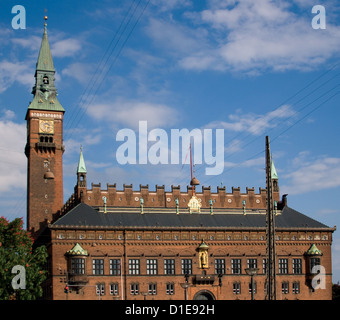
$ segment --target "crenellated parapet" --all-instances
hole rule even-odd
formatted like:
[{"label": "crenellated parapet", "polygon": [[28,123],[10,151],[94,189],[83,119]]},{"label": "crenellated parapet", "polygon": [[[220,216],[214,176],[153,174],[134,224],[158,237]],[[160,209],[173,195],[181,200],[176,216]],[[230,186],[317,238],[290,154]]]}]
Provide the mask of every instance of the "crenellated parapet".
[{"label": "crenellated parapet", "polygon": [[[170,190],[166,190],[164,185],[156,185],[154,190],[150,190],[148,185],[139,185],[139,189],[134,189],[132,184],[124,184],[122,189],[117,189],[116,184],[107,184],[106,189],[102,189],[101,184],[97,184],[91,183],[91,189],[82,189],[82,196],[81,201],[91,206],[103,206],[104,202],[104,196],[107,206],[122,207],[141,207],[141,201],[144,207],[160,207],[169,208],[179,206],[179,208],[187,208],[189,201],[193,195],[193,191],[192,186],[187,186],[185,191],[181,190],[181,186],[171,186]],[[227,192],[226,187],[217,187],[216,192],[212,191],[210,186],[202,186],[201,188],[197,187],[194,192],[200,203],[203,208],[209,208],[211,205],[215,208],[237,208],[266,209],[266,189],[261,187],[257,193],[254,187],[250,188],[246,188],[245,192],[242,192],[240,187],[232,187],[231,192]],[[279,192],[274,192],[274,201],[280,202],[280,197]]]}]

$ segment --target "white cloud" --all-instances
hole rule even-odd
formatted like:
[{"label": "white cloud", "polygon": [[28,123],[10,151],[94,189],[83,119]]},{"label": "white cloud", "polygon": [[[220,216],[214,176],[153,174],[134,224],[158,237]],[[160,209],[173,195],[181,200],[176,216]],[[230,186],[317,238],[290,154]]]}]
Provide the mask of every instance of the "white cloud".
[{"label": "white cloud", "polygon": [[72,38],[67,38],[69,39],[65,39],[54,42],[51,46],[51,50],[53,58],[54,57],[71,57],[78,53],[82,47],[81,44],[80,40]]},{"label": "white cloud", "polygon": [[147,120],[148,129],[149,128],[161,127],[159,128],[169,127],[177,121],[178,112],[174,109],[166,105],[160,104],[119,99],[111,103],[96,104],[89,107],[87,111],[88,115],[98,120],[103,120],[113,124],[120,124],[131,128],[138,129],[139,121]]},{"label": "white cloud", "polygon": [[0,137],[6,137],[6,139],[1,139],[0,144],[0,182],[1,180],[0,189],[1,192],[11,191],[14,188],[26,189],[26,175],[27,161],[24,152],[26,137],[26,123],[19,124],[8,120],[0,120]]},{"label": "white cloud", "polygon": [[229,70],[251,74],[257,74],[269,70],[279,71],[292,70],[311,70],[328,59],[337,55],[340,50],[340,44],[338,40],[340,36],[340,26],[334,25],[331,21],[327,21],[327,28],[323,30],[314,30],[310,24],[314,15],[311,12],[312,4],[307,12],[305,6],[306,1],[298,1],[297,5],[303,8],[299,14],[292,10],[296,9],[291,2],[285,1],[258,0],[260,1],[243,0],[241,1],[210,1],[210,8],[199,12],[188,12],[182,16],[190,19],[182,23],[173,20],[173,15],[168,21],[151,19],[147,29],[149,36],[176,58],[180,67],[185,69],[198,70]]},{"label": "white cloud", "polygon": [[92,67],[88,64],[76,62],[67,66],[66,68],[62,70],[61,74],[64,75],[75,78],[77,80],[81,83],[86,85],[91,77],[92,71]]},{"label": "white cloud", "polygon": [[18,82],[24,85],[31,86],[33,85],[32,71],[27,64],[22,62],[17,62],[15,63],[5,60],[0,61],[0,93],[1,93],[8,89],[14,82]]},{"label": "white cloud", "polygon": [[229,162],[225,162],[225,168],[242,167],[248,168],[253,167],[258,167],[262,166],[264,169],[265,165],[265,161],[263,157],[259,157],[259,158],[252,159],[244,161],[239,163]]},{"label": "white cloud", "polygon": [[[326,189],[340,187],[340,158],[328,157],[324,156],[317,159],[311,160],[310,158],[304,162],[299,157],[291,162],[299,165],[295,170],[285,175],[283,178],[289,182],[280,189],[285,191],[282,193],[299,194]],[[301,156],[305,157],[305,152]]]},{"label": "white cloud", "polygon": [[218,121],[212,122],[205,127],[219,128],[223,128],[227,130],[238,132],[248,132],[252,134],[257,136],[263,134],[267,130],[275,127],[280,124],[282,120],[292,117],[295,113],[291,106],[287,105],[284,105],[274,110],[263,115],[250,113],[243,115],[237,114],[229,115],[229,122],[225,121]]}]

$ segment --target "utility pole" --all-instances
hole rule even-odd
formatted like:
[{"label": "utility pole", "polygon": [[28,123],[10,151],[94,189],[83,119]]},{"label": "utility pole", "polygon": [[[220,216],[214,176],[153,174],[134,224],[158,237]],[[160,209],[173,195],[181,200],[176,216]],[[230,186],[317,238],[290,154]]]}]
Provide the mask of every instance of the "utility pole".
[{"label": "utility pole", "polygon": [[274,213],[273,192],[272,178],[271,165],[271,156],[270,149],[269,138],[270,137],[266,136],[266,182],[267,200],[266,223],[266,255],[267,259],[266,274],[266,300],[276,300],[276,266],[275,243],[275,217]]}]

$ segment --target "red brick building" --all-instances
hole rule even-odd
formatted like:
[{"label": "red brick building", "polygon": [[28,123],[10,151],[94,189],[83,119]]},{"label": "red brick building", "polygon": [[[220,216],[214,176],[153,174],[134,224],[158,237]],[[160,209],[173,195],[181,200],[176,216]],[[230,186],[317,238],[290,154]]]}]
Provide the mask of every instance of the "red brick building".
[{"label": "red brick building", "polygon": [[[27,225],[36,238],[36,243],[46,245],[49,253],[48,269],[49,276],[44,286],[44,299],[108,299],[136,300],[147,299],[219,299],[265,299],[266,270],[267,266],[266,241],[266,189],[247,188],[245,194],[238,188],[233,188],[231,193],[226,192],[225,187],[218,187],[215,193],[209,187],[188,187],[182,192],[180,186],[172,186],[171,190],[165,190],[165,186],[156,186],[154,191],[141,184],[138,191],[131,185],[124,185],[123,190],[117,190],[116,185],[108,184],[104,190],[100,184],[87,187],[87,172],[82,151],[79,160],[74,193],[63,206],[63,182],[62,157],[64,149],[62,143],[64,110],[56,97],[56,89],[54,85],[54,68],[45,28],[36,71],[36,84],[33,90],[34,98],[27,111],[27,144],[25,152],[28,159]],[[288,206],[286,196],[280,198],[277,174],[273,176],[273,197],[275,201],[276,277],[276,299],[331,299],[332,287],[331,252],[332,234],[335,230],[296,211]],[[253,277],[248,274],[250,270],[257,271]],[[317,269],[319,274],[312,273]]]}]

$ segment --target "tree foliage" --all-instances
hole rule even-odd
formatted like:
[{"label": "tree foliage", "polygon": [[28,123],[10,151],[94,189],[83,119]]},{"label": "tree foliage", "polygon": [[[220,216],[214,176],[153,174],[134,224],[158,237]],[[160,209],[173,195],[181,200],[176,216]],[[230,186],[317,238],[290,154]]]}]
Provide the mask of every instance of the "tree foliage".
[{"label": "tree foliage", "polygon": [[[23,229],[23,219],[19,217],[10,222],[5,217],[0,217],[0,300],[33,300],[42,296],[42,291],[41,284],[46,278],[47,271],[42,269],[45,264],[47,259],[47,251],[45,246],[41,246],[33,250],[33,240],[30,235],[30,233]],[[24,271],[24,278],[25,288],[13,288],[18,286],[12,284],[13,279],[20,272],[15,272],[14,266],[20,266]],[[17,284],[22,285],[19,280]]]}]

